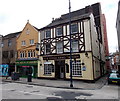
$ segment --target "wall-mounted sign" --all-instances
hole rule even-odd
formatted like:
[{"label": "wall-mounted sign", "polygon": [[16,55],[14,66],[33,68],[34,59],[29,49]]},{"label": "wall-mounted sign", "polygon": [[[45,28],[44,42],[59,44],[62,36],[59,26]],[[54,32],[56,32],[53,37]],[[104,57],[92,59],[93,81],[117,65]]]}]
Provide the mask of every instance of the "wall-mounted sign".
[{"label": "wall-mounted sign", "polygon": [[82,68],[82,71],[86,71],[86,67],[84,65]]},{"label": "wall-mounted sign", "polygon": [[[70,55],[61,55],[57,56],[47,56],[43,57],[43,60],[55,60],[66,59],[70,59]],[[78,54],[74,54],[76,55],[72,55],[72,59],[80,58],[80,55]]]}]

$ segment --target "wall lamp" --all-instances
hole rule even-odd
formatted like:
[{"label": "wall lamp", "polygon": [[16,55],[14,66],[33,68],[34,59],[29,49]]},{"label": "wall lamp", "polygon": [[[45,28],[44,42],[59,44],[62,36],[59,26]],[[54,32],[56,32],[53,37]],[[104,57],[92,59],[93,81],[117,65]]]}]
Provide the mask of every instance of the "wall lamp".
[{"label": "wall lamp", "polygon": [[88,58],[89,58],[88,54],[89,53],[85,52],[85,56]]}]

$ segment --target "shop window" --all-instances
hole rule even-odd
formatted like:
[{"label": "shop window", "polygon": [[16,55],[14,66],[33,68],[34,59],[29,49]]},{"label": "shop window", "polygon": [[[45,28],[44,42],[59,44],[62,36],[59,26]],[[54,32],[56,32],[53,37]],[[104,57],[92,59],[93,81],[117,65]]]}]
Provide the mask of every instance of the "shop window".
[{"label": "shop window", "polygon": [[54,66],[51,64],[44,64],[44,75],[51,75],[54,70]]},{"label": "shop window", "polygon": [[72,75],[75,76],[82,76],[81,65],[81,64],[80,60],[75,60],[77,61],[72,61]]}]

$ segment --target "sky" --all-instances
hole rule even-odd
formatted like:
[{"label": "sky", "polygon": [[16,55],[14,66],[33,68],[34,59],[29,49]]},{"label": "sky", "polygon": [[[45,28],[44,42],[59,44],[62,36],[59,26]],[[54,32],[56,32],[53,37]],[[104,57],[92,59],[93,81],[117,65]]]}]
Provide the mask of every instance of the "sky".
[{"label": "sky", "polygon": [[[53,17],[54,18],[59,18],[60,16],[69,12],[69,0],[0,0],[0,34],[3,35],[8,35],[6,34],[22,31],[24,27],[27,22],[27,20],[34,26],[38,28],[41,28],[51,23]],[[116,27],[116,21],[118,6],[118,1],[120,0],[71,0],[71,11],[79,10],[80,9],[85,7],[86,6],[99,2],[101,3],[102,13],[104,13],[106,18],[107,30],[108,40],[109,48],[109,52],[114,52],[118,49],[118,45]]]}]

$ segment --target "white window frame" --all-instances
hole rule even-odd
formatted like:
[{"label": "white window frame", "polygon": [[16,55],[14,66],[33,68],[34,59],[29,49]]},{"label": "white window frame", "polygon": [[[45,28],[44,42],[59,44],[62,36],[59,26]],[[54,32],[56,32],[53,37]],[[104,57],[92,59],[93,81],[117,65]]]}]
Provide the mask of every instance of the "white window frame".
[{"label": "white window frame", "polygon": [[51,75],[52,73],[52,65],[50,64],[45,64],[44,62],[44,75]]},{"label": "white window frame", "polygon": [[[46,30],[45,33],[45,38],[51,38],[51,30],[49,29],[50,30]],[[49,31],[50,36],[47,36],[47,34]]]},{"label": "white window frame", "polygon": [[25,41],[21,41],[21,45],[24,46],[26,46],[26,42]]},{"label": "white window frame", "polygon": [[56,36],[62,36],[63,34],[63,30],[62,25],[61,27],[57,27],[56,30]]},{"label": "white window frame", "polygon": [[77,61],[72,61],[72,76],[82,76],[82,71],[81,64],[80,60],[75,60]]},{"label": "white window frame", "polygon": [[56,50],[57,54],[63,53],[63,42],[61,41],[59,42],[57,42],[56,45]]},{"label": "white window frame", "polygon": [[30,45],[34,45],[34,39],[30,39]]},{"label": "white window frame", "polygon": [[[78,47],[79,45],[79,41],[77,40],[71,40],[71,42],[72,52],[79,52],[79,48]],[[76,46],[77,46],[77,47],[76,48]]]},{"label": "white window frame", "polygon": [[[45,54],[50,54],[51,50],[51,45],[49,44],[47,44],[45,45]],[[48,48],[46,46],[49,45],[50,45],[50,48],[48,53],[47,50]]]},{"label": "white window frame", "polygon": [[[71,34],[73,34],[78,33],[78,24],[76,23],[72,24],[71,23]],[[74,25],[77,29],[76,31],[72,30],[74,28],[72,28]]]}]

